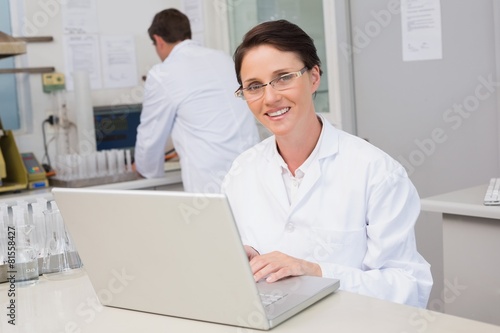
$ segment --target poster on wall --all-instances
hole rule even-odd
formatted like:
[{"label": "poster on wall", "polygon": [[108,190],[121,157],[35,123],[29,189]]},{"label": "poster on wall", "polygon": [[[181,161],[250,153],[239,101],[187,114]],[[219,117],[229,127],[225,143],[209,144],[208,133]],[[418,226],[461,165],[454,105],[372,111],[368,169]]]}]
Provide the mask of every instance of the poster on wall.
[{"label": "poster on wall", "polygon": [[83,71],[88,74],[91,89],[135,87],[138,83],[138,79],[135,44],[133,35],[101,35],[98,24],[97,0],[66,0],[62,7],[63,37],[65,60],[66,87],[69,91],[74,90],[74,84],[73,79],[74,73]]},{"label": "poster on wall", "polygon": [[189,18],[191,27],[192,35],[192,39],[198,42],[202,45],[204,45],[205,39],[204,41],[205,29],[204,19],[203,0],[182,0],[182,10],[187,17]]},{"label": "poster on wall", "polygon": [[84,35],[67,35],[63,36],[64,44],[66,85],[67,90],[72,91],[74,88],[73,73],[83,71],[88,73],[91,89],[102,89],[101,71],[101,67],[98,35],[94,34],[86,34]]},{"label": "poster on wall", "polygon": [[441,19],[441,11],[440,0],[401,0],[401,15],[402,35],[403,61],[413,61],[442,59],[442,42]]},{"label": "poster on wall", "polygon": [[133,35],[101,35],[100,40],[101,58],[103,81],[104,88],[116,88],[133,87],[138,84],[138,79],[136,58],[135,45]]},{"label": "poster on wall", "polygon": [[97,4],[97,0],[66,0],[62,2],[63,34],[91,34],[98,33],[99,30],[98,25]]}]

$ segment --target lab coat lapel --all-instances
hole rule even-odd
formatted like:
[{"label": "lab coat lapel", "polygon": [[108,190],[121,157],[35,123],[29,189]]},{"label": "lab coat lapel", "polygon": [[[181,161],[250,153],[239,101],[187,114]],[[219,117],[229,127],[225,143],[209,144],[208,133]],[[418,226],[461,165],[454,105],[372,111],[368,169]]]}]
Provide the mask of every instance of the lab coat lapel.
[{"label": "lab coat lapel", "polygon": [[267,151],[267,158],[263,162],[261,166],[261,170],[259,170],[259,174],[262,176],[261,180],[266,188],[271,197],[275,199],[281,209],[288,214],[290,210],[290,206],[288,201],[288,197],[285,186],[282,176],[282,172],[281,168],[279,164],[276,160],[273,151]]},{"label": "lab coat lapel", "polygon": [[278,203],[280,208],[287,212],[291,209],[288,201],[288,197],[282,177],[281,173],[276,172],[272,176],[263,178],[265,185],[274,198]]},{"label": "lab coat lapel", "polygon": [[321,174],[321,170],[319,160],[315,160],[309,167],[299,187],[296,199],[292,204],[291,208],[292,212],[300,203],[305,198],[309,196],[309,192],[313,189],[314,185],[319,181]]},{"label": "lab coat lapel", "polygon": [[321,170],[322,159],[330,157],[338,153],[339,141],[338,133],[336,129],[322,117],[320,116],[324,125],[323,131],[318,144],[320,145],[317,157],[311,163],[305,174],[298,191],[296,200],[291,207],[292,212],[304,199],[310,196],[310,193],[317,182],[320,181],[322,171]]}]

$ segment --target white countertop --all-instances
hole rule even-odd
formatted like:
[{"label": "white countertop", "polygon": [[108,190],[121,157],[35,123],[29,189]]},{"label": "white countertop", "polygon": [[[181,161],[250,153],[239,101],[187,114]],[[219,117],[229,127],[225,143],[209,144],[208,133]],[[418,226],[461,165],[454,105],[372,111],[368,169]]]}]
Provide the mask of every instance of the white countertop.
[{"label": "white countertop", "polygon": [[141,189],[155,187],[172,184],[181,183],[181,170],[171,171],[165,172],[165,176],[163,178],[141,179],[126,182],[106,184],[104,185],[91,186],[92,188],[113,189]]},{"label": "white countertop", "polygon": [[483,201],[488,184],[482,185],[443,194],[421,199],[421,210],[425,211],[459,215],[496,219],[500,219],[500,206],[484,206]]},{"label": "white countertop", "polygon": [[[125,189],[129,190],[138,189],[143,189],[157,187],[161,186],[181,183],[181,170],[173,170],[171,171],[165,172],[165,176],[161,178],[147,179],[139,179],[130,181],[100,185],[90,186],[91,188],[114,189]],[[5,202],[9,204],[16,203],[17,200],[23,200],[29,202],[36,201],[37,198],[44,198],[48,200],[52,200],[51,187],[46,188],[22,191],[18,193],[8,193],[0,194],[0,202]]]},{"label": "white countertop", "polygon": [[[50,277],[42,276],[35,286],[16,287],[16,326],[8,325],[7,307],[9,300],[7,293],[9,287],[7,283],[0,284],[0,329],[1,333],[28,332],[46,333],[59,332],[105,333],[110,332],[130,333],[145,332],[201,332],[205,333],[220,332],[262,332],[229,326],[101,306],[84,270],[75,270],[69,275],[54,275]],[[334,332],[413,333],[421,332],[432,333],[468,333],[472,332],[493,333],[500,333],[500,326],[493,325],[431,311],[398,304],[343,291],[338,291],[324,299],[276,327],[270,332],[319,332],[330,333]]]}]

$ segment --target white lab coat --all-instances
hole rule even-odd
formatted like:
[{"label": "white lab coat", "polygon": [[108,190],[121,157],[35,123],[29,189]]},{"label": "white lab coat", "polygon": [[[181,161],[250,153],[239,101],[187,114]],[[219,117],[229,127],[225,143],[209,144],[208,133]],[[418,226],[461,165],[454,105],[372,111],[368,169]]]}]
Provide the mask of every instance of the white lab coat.
[{"label": "white lab coat", "polygon": [[182,179],[185,191],[194,192],[219,192],[221,183],[232,162],[239,154],[259,141],[257,126],[254,118],[245,102],[235,97],[234,92],[238,87],[233,62],[230,56],[218,51],[203,47],[191,40],[186,40],[176,45],[164,62],[153,67],[148,74],[146,82],[144,99],[134,156],[137,171],[146,178],[164,177],[164,152],[167,139],[171,135],[173,144],[179,156],[182,173]]},{"label": "white lab coat", "polygon": [[323,127],[318,146],[318,153],[310,163],[301,182],[295,201],[290,206],[282,175],[281,164],[283,160],[277,151],[274,135],[244,153],[236,159],[221,188],[227,195],[236,219],[243,242],[256,248],[261,254],[276,251],[319,264],[324,277],[340,278],[342,289],[379,298],[421,307],[426,307],[432,284],[430,266],[416,250],[414,226],[420,211],[420,202],[417,192],[402,166],[385,153],[363,140],[335,128],[323,119]]}]

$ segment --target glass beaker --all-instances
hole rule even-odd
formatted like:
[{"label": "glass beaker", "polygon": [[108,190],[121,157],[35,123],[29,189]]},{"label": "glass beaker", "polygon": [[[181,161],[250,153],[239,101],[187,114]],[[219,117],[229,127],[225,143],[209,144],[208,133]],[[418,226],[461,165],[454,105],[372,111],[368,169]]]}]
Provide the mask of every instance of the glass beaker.
[{"label": "glass beaker", "polygon": [[7,265],[8,270],[7,273],[8,277],[12,278],[13,277],[16,283],[28,283],[36,282],[39,276],[38,257],[38,246],[36,242],[35,226],[27,224],[22,225],[13,225],[7,226],[7,252],[8,256]]},{"label": "glass beaker", "polygon": [[82,264],[78,253],[69,234],[66,229],[61,213],[58,209],[51,209],[44,212],[45,217],[46,235],[45,239],[46,243],[45,247],[46,255],[43,260],[42,271],[43,274],[47,274],[63,272],[76,268],[80,268]]}]

